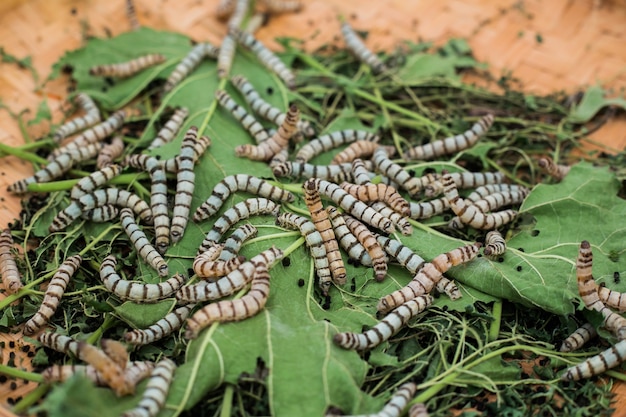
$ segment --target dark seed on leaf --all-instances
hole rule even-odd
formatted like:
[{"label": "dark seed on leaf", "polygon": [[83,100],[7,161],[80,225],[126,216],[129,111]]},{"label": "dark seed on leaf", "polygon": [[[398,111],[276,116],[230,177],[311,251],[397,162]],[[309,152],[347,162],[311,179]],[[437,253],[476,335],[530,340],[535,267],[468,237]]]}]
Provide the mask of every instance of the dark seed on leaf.
[{"label": "dark seed on leaf", "polygon": [[522,252],[526,252],[525,251],[524,249],[520,247],[519,249],[518,247],[518,251]]},{"label": "dark seed on leaf", "polygon": [[288,257],[284,257],[281,262],[284,267],[289,267],[291,263],[290,258]]},{"label": "dark seed on leaf", "polygon": [[617,272],[614,272],[613,276],[614,282],[615,284],[619,284],[620,282],[620,273],[616,271]]},{"label": "dark seed on leaf", "polygon": [[538,230],[535,230],[531,231],[531,236],[535,237],[539,235],[540,233],[540,231]]},{"label": "dark seed on leaf", "polygon": [[298,285],[299,287],[303,287],[305,284],[305,280],[301,278],[298,281]]},{"label": "dark seed on leaf", "polygon": [[16,390],[17,388],[17,383],[14,381],[12,381],[9,387],[10,387],[10,390]]},{"label": "dark seed on leaf", "polygon": [[3,375],[0,375],[0,384],[5,384],[8,380],[7,376]]},{"label": "dark seed on leaf", "polygon": [[499,257],[498,260],[499,264],[500,263],[504,262],[504,258],[503,257]]},{"label": "dark seed on leaf", "polygon": [[516,269],[518,272],[522,271],[522,266],[517,266]]}]

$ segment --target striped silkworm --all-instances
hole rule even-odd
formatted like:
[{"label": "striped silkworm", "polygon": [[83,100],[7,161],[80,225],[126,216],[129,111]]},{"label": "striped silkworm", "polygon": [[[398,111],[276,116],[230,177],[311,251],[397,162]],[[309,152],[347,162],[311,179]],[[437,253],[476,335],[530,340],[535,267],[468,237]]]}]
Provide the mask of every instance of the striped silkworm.
[{"label": "striped silkworm", "polygon": [[154,417],[163,409],[174,375],[176,368],[176,364],[171,360],[167,358],[162,358],[155,366],[151,372],[145,389],[137,406],[133,409],[123,412],[121,417]]},{"label": "striped silkworm", "polygon": [[436,285],[436,290],[440,293],[444,293],[453,301],[458,299],[462,297],[462,295],[459,289],[455,283],[451,280],[447,279],[446,277],[442,276],[439,281]]},{"label": "striped silkworm", "polygon": [[273,52],[257,39],[250,32],[243,31],[231,26],[229,29],[229,35],[233,37],[239,44],[252,51],[266,68],[273,72],[281,78],[289,89],[293,89],[295,86],[295,75]]},{"label": "striped silkworm", "polygon": [[[351,162],[356,159],[367,158],[371,157],[376,149],[380,146],[377,141],[363,140],[356,140],[343,150],[334,156],[330,163],[333,164],[337,164]],[[395,152],[395,148],[390,146],[385,146],[388,155],[393,155]]]},{"label": "striped silkworm", "polygon": [[70,198],[73,200],[79,200],[84,195],[92,192],[97,188],[105,184],[112,179],[121,174],[123,168],[119,165],[113,164],[94,172],[78,181],[72,188],[70,192]]},{"label": "striped silkworm", "polygon": [[430,415],[428,412],[426,405],[423,403],[416,403],[411,406],[408,412],[408,417],[430,417]]},{"label": "striped silkworm", "polygon": [[79,358],[92,366],[101,376],[104,383],[114,390],[117,396],[122,396],[134,393],[134,387],[125,379],[124,368],[115,363],[109,356],[101,350],[83,341],[78,341],[78,346]]},{"label": "striped silkworm", "polygon": [[396,183],[413,197],[419,196],[418,195],[424,186],[421,178],[412,176],[399,165],[393,162],[389,158],[389,153],[385,147],[379,147],[374,150],[372,161],[377,171]]},{"label": "striped silkworm", "polygon": [[565,339],[560,347],[559,352],[572,352],[579,349],[586,343],[598,334],[594,326],[590,323],[584,323],[581,327],[577,328],[574,332]]},{"label": "striped silkworm", "polygon": [[413,231],[413,227],[412,226],[406,217],[401,215],[397,212],[391,208],[387,206],[384,202],[375,202],[371,204],[370,203],[370,207],[380,213],[382,216],[390,219],[396,228],[400,231],[402,235],[407,236],[411,235]]},{"label": "striped silkworm", "polygon": [[95,222],[106,222],[111,221],[117,218],[119,214],[119,209],[115,206],[111,204],[107,204],[100,207],[91,208],[81,213],[81,218]]},{"label": "striped silkworm", "polygon": [[344,219],[347,227],[362,245],[370,256],[373,269],[374,269],[374,278],[378,281],[382,281],[385,277],[387,273],[387,258],[385,252],[380,245],[371,231],[362,223],[350,216],[345,216]]},{"label": "striped silkworm", "polygon": [[250,289],[247,294],[240,298],[235,300],[222,300],[215,303],[210,303],[197,311],[190,317],[186,320],[186,327],[185,338],[190,339],[195,339],[201,330],[216,322],[224,323],[222,322],[239,321],[254,316],[264,308],[270,293],[270,275],[266,265],[261,265],[255,272],[252,280]]},{"label": "striped silkworm", "polygon": [[91,97],[84,93],[79,93],[75,98],[77,105],[85,112],[84,116],[74,118],[60,126],[53,134],[53,139],[57,144],[65,138],[77,132],[95,124],[101,121],[101,113]]},{"label": "striped silkworm", "polygon": [[408,216],[410,212],[409,202],[402,197],[394,187],[384,184],[374,184],[360,185],[344,182],[338,185],[354,197],[363,202],[370,202],[381,201],[385,203],[395,211],[401,215]]},{"label": "striped silkworm", "polygon": [[538,160],[538,165],[540,169],[555,179],[559,181],[563,180],[568,173],[571,167],[569,166],[555,163],[550,157],[543,157]]},{"label": "striped silkworm", "polygon": [[577,365],[569,368],[562,374],[561,379],[567,381],[575,381],[593,376],[598,375],[618,365],[626,360],[626,340],[620,340],[619,342],[597,355],[592,357]]},{"label": "striped silkworm", "polygon": [[[236,75],[231,78],[233,84],[241,93],[253,112],[267,120],[277,125],[281,125],[288,114],[273,106],[262,98],[249,81],[243,75]],[[298,133],[308,137],[312,137],[315,133],[309,122],[304,120],[298,120],[297,125]]]},{"label": "striped silkworm", "polygon": [[[41,373],[45,383],[63,382],[75,375],[79,374],[84,376],[98,386],[105,386],[106,382],[103,378],[101,373],[96,370],[92,365],[54,365],[47,368]],[[136,386],[142,380],[148,377],[154,366],[154,362],[146,361],[134,361],[128,363],[124,369],[124,378],[132,386]]]},{"label": "striped silkworm", "polygon": [[373,52],[369,50],[360,38],[348,23],[344,21],[341,24],[341,32],[347,48],[356,56],[359,61],[371,68],[372,71],[377,74],[387,71],[387,66]]},{"label": "striped silkworm", "polygon": [[305,203],[310,214],[313,223],[316,229],[320,234],[327,253],[331,274],[334,282],[339,285],[344,285],[346,281],[346,271],[336,238],[328,214],[322,204],[318,186],[320,184],[313,179],[306,181],[303,185],[305,193]]},{"label": "striped silkworm", "polygon": [[502,207],[521,203],[527,195],[521,190],[516,191],[503,191],[497,192],[487,195],[483,198],[472,201],[479,209],[485,212],[495,210]]},{"label": "striped silkworm", "polygon": [[61,176],[72,168],[76,164],[80,162],[94,157],[103,146],[100,144],[90,144],[82,148],[69,151],[62,153],[57,156],[41,169],[32,176],[15,182],[8,187],[7,191],[20,194],[28,192],[28,185],[32,183],[42,183],[51,181]]},{"label": "striped silkworm", "polygon": [[116,364],[123,369],[125,368],[129,360],[129,355],[125,345],[118,341],[110,339],[104,339],[104,338],[100,340],[100,346],[103,352]]},{"label": "striped silkworm", "polygon": [[96,168],[101,169],[113,163],[113,160],[121,156],[123,153],[125,146],[121,136],[114,136],[111,140],[109,144],[105,144],[100,150],[97,157]]},{"label": "striped silkworm", "polygon": [[245,157],[252,160],[268,161],[283,149],[287,148],[290,138],[294,135],[297,130],[297,122],[300,117],[300,113],[298,107],[292,103],[283,122],[278,128],[277,132],[268,139],[255,146],[250,144],[240,145],[235,148],[235,154],[240,157]]},{"label": "striped silkworm", "polygon": [[474,202],[481,200],[492,194],[509,192],[513,195],[519,194],[522,198],[517,202],[520,202],[528,195],[530,191],[528,188],[515,184],[499,183],[495,184],[488,184],[478,187],[465,198]]},{"label": "striped silkworm", "polygon": [[130,24],[132,30],[137,30],[141,27],[137,18],[137,15],[134,0],[126,0],[126,14]]},{"label": "striped silkworm", "polygon": [[132,210],[128,208],[123,208],[120,212],[120,222],[125,232],[141,258],[154,269],[158,272],[159,276],[164,277],[169,274],[169,269],[165,260],[155,248],[150,243],[144,232],[140,228],[135,221],[134,214]]},{"label": "striped silkworm", "polygon": [[211,58],[216,58],[220,52],[218,48],[207,42],[203,42],[194,46],[191,50],[175,68],[168,77],[163,88],[164,93],[171,91],[176,86],[185,78],[200,64],[202,60],[208,57]]},{"label": "striped silkworm", "polygon": [[391,293],[381,298],[377,306],[379,312],[385,313],[408,301],[424,294],[428,294],[437,284],[440,280],[443,274],[452,267],[468,262],[475,258],[479,253],[480,243],[473,243],[475,244],[463,246],[446,253],[437,256],[430,263],[425,263],[408,284],[402,288]]},{"label": "striped silkworm", "polygon": [[42,303],[40,307],[33,317],[26,322],[23,329],[23,334],[29,336],[33,335],[46,325],[55,313],[57,309],[61,299],[70,280],[82,262],[82,257],[79,255],[75,255],[66,259],[59,267],[57,271],[53,276],[46,290]]},{"label": "striped silkworm", "polygon": [[184,121],[189,116],[189,110],[185,107],[181,107],[176,110],[169,119],[158,132],[156,136],[149,145],[147,149],[150,150],[157,148],[172,141],[178,133]]},{"label": "striped silkworm", "polygon": [[383,236],[377,235],[377,240],[383,249],[401,265],[405,268],[414,276],[422,267],[425,263],[425,260],[418,255],[409,248],[401,243],[400,241]]},{"label": "striped silkworm", "polygon": [[484,254],[487,256],[496,256],[504,254],[506,250],[506,242],[501,233],[496,230],[494,230],[487,233],[485,240]]},{"label": "striped silkworm", "polygon": [[216,90],[215,96],[219,104],[227,110],[248,132],[255,140],[257,145],[271,138],[264,126],[259,122],[241,106],[234,101],[226,91],[222,90]]},{"label": "striped silkworm", "polygon": [[326,209],[337,239],[340,245],[348,254],[349,258],[357,261],[361,264],[367,266],[372,266],[372,259],[366,249],[348,227],[345,219],[335,206],[328,206]]},{"label": "striped silkworm", "polygon": [[387,233],[392,233],[395,229],[390,219],[384,217],[379,213],[364,203],[358,200],[344,190],[336,184],[315,178],[310,180],[310,186],[314,186],[320,193],[325,195],[337,204],[346,212],[358,219],[366,223]]},{"label": "striped silkworm", "polygon": [[300,11],[303,5],[301,0],[262,0],[261,2],[266,8],[270,13],[283,13],[296,12]]},{"label": "striped silkworm", "polygon": [[256,236],[258,232],[257,228],[250,224],[244,224],[233,231],[224,243],[224,247],[220,253],[218,259],[222,261],[227,261],[237,256],[242,245],[245,241]]},{"label": "striped silkworm", "polygon": [[20,290],[23,286],[18,268],[14,257],[12,253],[13,239],[11,234],[11,230],[7,228],[0,233],[0,273],[5,289],[8,294],[13,294]]},{"label": "striped silkworm", "polygon": [[236,4],[236,0],[220,0],[216,9],[216,17],[221,20],[224,20],[230,16],[233,12]]},{"label": "striped silkworm", "polygon": [[622,312],[626,311],[626,293],[619,292],[608,288],[603,286],[597,286],[597,290],[599,299],[608,306],[616,309]]},{"label": "striped silkworm", "polygon": [[219,48],[219,51],[217,59],[217,74],[220,79],[227,77],[230,71],[234,57],[237,43],[236,39],[232,35],[228,34],[222,39],[222,42]]},{"label": "striped silkworm", "polygon": [[[315,178],[331,180],[338,182],[345,181],[348,179],[352,179],[351,164],[347,163],[335,165],[314,165],[306,163],[302,163],[287,161],[283,163],[274,165],[272,168],[273,174],[277,177],[285,177],[287,176],[295,178],[303,177],[306,178]],[[366,168],[371,166],[370,161],[365,161]]]},{"label": "striped silkworm", "polygon": [[193,126],[188,129],[182,142],[178,159],[177,184],[170,230],[170,237],[172,242],[176,243],[182,238],[188,221],[191,203],[195,187],[195,180],[194,165],[196,161],[194,157],[194,144],[197,138],[197,127]]},{"label": "striped silkworm", "polygon": [[206,251],[197,255],[194,260],[192,267],[195,274],[200,278],[207,279],[222,277],[228,274],[237,268],[246,258],[240,255],[232,258],[226,261],[217,260],[218,257],[223,248],[223,245],[218,245],[210,248]]},{"label": "striped silkworm", "polygon": [[217,213],[229,196],[236,191],[242,191],[253,194],[276,201],[287,202],[292,202],[296,199],[292,193],[272,185],[266,181],[257,177],[246,174],[237,174],[226,177],[215,186],[210,197],[201,205],[197,209],[193,216],[193,220],[197,222],[205,219]]},{"label": "striped silkworm", "polygon": [[94,66],[89,69],[89,74],[94,76],[111,77],[119,77],[123,78],[132,76],[147,68],[160,64],[166,61],[166,58],[163,54],[147,54],[125,62],[113,64],[106,64]]},{"label": "striped silkworm", "polygon": [[137,282],[133,282],[122,279],[117,273],[115,269],[117,262],[115,256],[109,255],[103,261],[100,267],[100,277],[107,290],[116,294],[119,298],[140,303],[152,303],[164,298],[168,297],[179,289],[184,283],[186,279],[183,275],[177,274],[162,283],[156,284],[146,284]]},{"label": "striped silkworm", "polygon": [[248,218],[253,215],[271,215],[275,216],[280,208],[280,206],[270,200],[263,198],[252,198],[236,204],[231,208],[224,212],[221,217],[216,220],[212,228],[207,234],[199,249],[202,252],[219,242],[224,233],[236,223],[241,220]]},{"label": "striped silkworm", "polygon": [[[51,160],[67,152],[80,150],[87,146],[101,142],[114,132],[121,128],[124,123],[128,113],[124,110],[118,110],[112,114],[104,121],[83,132],[68,143],[63,146],[52,151],[48,159]],[[93,157],[95,155],[91,155],[85,158],[86,159]],[[96,148],[100,149],[103,145]]]},{"label": "striped silkworm", "polygon": [[330,133],[311,140],[311,141],[299,149],[296,155],[295,160],[296,162],[305,163],[323,152],[334,149],[344,144],[356,141],[368,141],[376,143],[380,140],[379,136],[370,132],[361,130],[348,129]]},{"label": "striped silkworm", "polygon": [[273,247],[263,251],[248,261],[243,263],[235,270],[214,282],[204,281],[182,287],[175,295],[178,303],[183,304],[195,303],[218,299],[230,295],[247,285],[253,278],[260,265],[271,265],[276,260],[282,258],[282,250]]},{"label": "striped silkworm", "polygon": [[[464,172],[460,173],[451,173],[447,174],[452,178],[458,189],[474,188],[482,185],[499,183],[505,180],[504,174],[500,172],[487,172],[483,173],[477,172]],[[438,195],[444,192],[443,175],[441,180],[431,181],[424,186],[425,196],[430,198]]]},{"label": "striped silkworm", "polygon": [[371,184],[370,172],[365,168],[365,165],[361,159],[357,158],[351,161],[351,171],[354,183],[358,185],[362,185]]},{"label": "striped silkworm", "polygon": [[[194,165],[199,160],[206,150],[211,143],[211,139],[207,135],[197,138],[195,142],[189,144],[192,148]],[[179,169],[180,160],[179,156],[162,161],[162,166],[165,171],[169,173],[177,173]]]},{"label": "striped silkworm", "polygon": [[[417,387],[415,383],[411,382],[408,382],[401,385],[394,393],[386,404],[379,412],[357,416],[352,415],[346,417],[400,417],[410,400],[414,397]],[[325,417],[339,417],[339,414],[330,413],[332,414],[326,414]]]},{"label": "striped silkworm", "polygon": [[446,173],[442,178],[442,182],[444,186],[444,197],[448,200],[450,207],[454,213],[458,216],[461,223],[482,230],[491,230],[499,227],[513,220],[518,213],[513,210],[505,210],[498,212],[486,214],[470,201],[461,198],[458,193],[456,184],[452,176]]},{"label": "striped silkworm", "polygon": [[38,335],[37,340],[44,346],[54,350],[61,353],[70,354],[70,353],[76,357],[81,358],[79,350],[79,342],[71,337],[62,335],[58,333],[50,332],[45,332]]},{"label": "striped silkworm", "polygon": [[276,222],[280,227],[295,229],[299,229],[301,234],[304,238],[313,260],[315,270],[318,277],[319,286],[323,294],[326,295],[331,287],[332,279],[327,253],[320,233],[316,230],[315,225],[311,221],[304,217],[296,214],[284,212],[278,215]]},{"label": "striped silkworm", "polygon": [[411,201],[409,204],[409,208],[410,212],[409,217],[416,220],[429,218],[442,213],[450,207],[449,204],[448,199],[444,197],[424,202],[415,202]]},{"label": "striped silkworm", "polygon": [[89,210],[108,205],[113,205],[131,208],[143,221],[149,224],[154,220],[149,205],[134,194],[127,191],[115,188],[99,189],[80,197],[79,201],[72,201],[69,205],[55,216],[49,229],[50,232],[58,232],[66,227],[84,213],[88,213]]},{"label": "striped silkworm", "polygon": [[341,347],[347,349],[365,350],[374,348],[395,334],[412,318],[416,316],[432,304],[433,298],[429,294],[425,294],[416,297],[402,304],[389,313],[378,323],[368,330],[362,333],[345,332],[336,334],[333,338],[334,342]]},{"label": "striped silkworm", "polygon": [[604,316],[604,321],[603,325],[615,335],[620,340],[626,339],[626,319],[620,315],[610,310],[600,299],[598,293],[596,284],[592,274],[593,255],[589,242],[585,240],[581,242],[577,259],[576,266],[577,281],[579,293],[587,309],[600,312]]},{"label": "striped silkworm", "polygon": [[273,170],[275,166],[278,166],[285,163],[287,161],[289,154],[289,150],[288,148],[284,148],[270,158],[269,165],[270,169]]},{"label": "striped silkworm", "polygon": [[426,144],[414,147],[406,151],[403,155],[403,159],[408,160],[431,160],[436,158],[465,150],[475,145],[481,136],[487,132],[493,123],[495,117],[491,114],[487,114],[479,119],[470,129],[460,134],[431,142]]},{"label": "striped silkworm", "polygon": [[171,334],[182,327],[184,321],[195,306],[195,304],[192,304],[179,307],[152,325],[145,329],[137,329],[124,333],[124,340],[129,344],[136,346],[141,346],[149,344],[159,340]]},{"label": "striped silkworm", "polygon": [[153,157],[143,154],[134,154],[127,156],[124,160],[124,165],[143,170],[149,173],[151,181],[150,200],[150,207],[152,214],[154,226],[155,240],[155,244],[157,249],[160,254],[164,254],[169,246],[170,238],[170,221],[167,202],[167,194],[168,188],[166,174],[159,160]]}]

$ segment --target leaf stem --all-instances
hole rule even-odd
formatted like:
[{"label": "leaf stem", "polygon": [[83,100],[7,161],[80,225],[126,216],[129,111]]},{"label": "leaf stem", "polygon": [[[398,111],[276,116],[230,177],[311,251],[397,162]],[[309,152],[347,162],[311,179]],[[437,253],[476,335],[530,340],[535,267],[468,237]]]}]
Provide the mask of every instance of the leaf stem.
[{"label": "leaf stem", "polygon": [[36,382],[40,383],[44,382],[43,376],[41,374],[22,370],[6,365],[0,364],[0,373],[14,378],[22,379]]},{"label": "leaf stem", "polygon": [[503,304],[502,299],[494,302],[492,313],[494,320],[491,322],[489,331],[488,340],[492,342],[498,339],[499,333],[502,317],[502,312]]},{"label": "leaf stem", "polygon": [[27,394],[14,406],[12,411],[16,414],[20,415],[37,402],[47,393],[50,388],[50,384],[42,384]]},{"label": "leaf stem", "polygon": [[12,147],[8,145],[0,143],[0,151],[8,155],[12,155],[17,157],[23,160],[43,165],[49,164],[47,160],[33,153],[24,151],[18,147]]},{"label": "leaf stem", "polygon": [[234,389],[232,384],[226,384],[223,397],[221,410],[220,411],[220,417],[227,417],[232,415],[232,403],[234,395]]}]

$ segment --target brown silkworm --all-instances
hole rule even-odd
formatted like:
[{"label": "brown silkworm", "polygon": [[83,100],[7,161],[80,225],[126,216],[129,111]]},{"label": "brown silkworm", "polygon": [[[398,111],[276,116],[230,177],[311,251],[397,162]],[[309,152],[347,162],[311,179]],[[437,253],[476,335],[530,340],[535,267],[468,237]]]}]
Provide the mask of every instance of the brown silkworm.
[{"label": "brown silkworm", "polygon": [[161,54],[147,54],[125,62],[113,64],[106,64],[90,67],[89,74],[94,76],[111,77],[111,76],[124,78],[132,76],[149,67],[157,65],[166,61],[166,57]]}]

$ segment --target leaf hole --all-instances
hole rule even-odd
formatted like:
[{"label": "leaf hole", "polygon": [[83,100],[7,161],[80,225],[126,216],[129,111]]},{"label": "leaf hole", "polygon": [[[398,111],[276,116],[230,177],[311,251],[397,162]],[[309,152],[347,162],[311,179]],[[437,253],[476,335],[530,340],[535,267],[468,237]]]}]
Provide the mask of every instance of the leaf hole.
[{"label": "leaf hole", "polygon": [[538,236],[540,233],[540,231],[538,230],[532,230],[531,232],[531,236],[534,237]]}]

